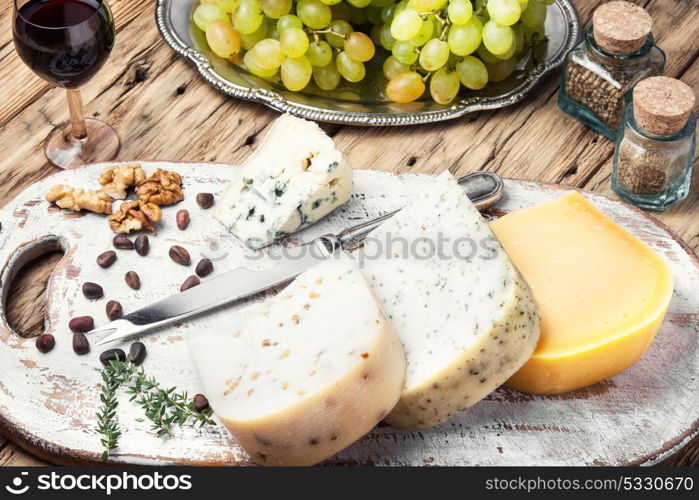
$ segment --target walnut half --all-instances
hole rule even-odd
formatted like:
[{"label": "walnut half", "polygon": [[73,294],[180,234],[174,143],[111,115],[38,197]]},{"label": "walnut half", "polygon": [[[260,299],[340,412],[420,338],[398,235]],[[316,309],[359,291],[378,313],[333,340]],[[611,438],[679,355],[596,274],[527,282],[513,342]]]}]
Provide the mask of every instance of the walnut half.
[{"label": "walnut half", "polygon": [[181,176],[175,172],[158,169],[147,178],[139,183],[136,188],[136,193],[138,197],[142,202],[151,203],[158,205],[168,205],[178,203],[184,199],[184,195],[181,187],[182,181]]},{"label": "walnut half", "polygon": [[123,234],[143,229],[152,234],[157,233],[152,223],[157,222],[162,219],[162,211],[159,206],[152,203],[145,203],[141,201],[123,202],[118,211],[108,218],[108,222],[111,229],[116,233]]},{"label": "walnut half", "polygon": [[146,177],[144,172],[140,165],[135,164],[129,165],[120,165],[109,167],[103,171],[99,178],[99,182],[103,187],[101,189],[114,199],[118,199],[122,200],[126,198],[127,194],[127,188],[134,186],[143,181]]},{"label": "walnut half", "polygon": [[87,210],[99,213],[110,214],[112,213],[111,199],[107,194],[101,191],[87,190],[80,188],[75,188],[65,185],[55,185],[51,189],[45,196],[46,200],[53,203],[62,208],[76,211]]}]

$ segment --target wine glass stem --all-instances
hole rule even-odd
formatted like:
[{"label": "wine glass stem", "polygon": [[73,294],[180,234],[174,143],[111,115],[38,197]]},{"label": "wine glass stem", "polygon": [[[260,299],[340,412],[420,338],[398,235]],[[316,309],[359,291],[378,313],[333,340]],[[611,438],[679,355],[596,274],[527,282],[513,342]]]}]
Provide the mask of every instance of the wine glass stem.
[{"label": "wine glass stem", "polygon": [[83,113],[82,101],[80,91],[77,89],[67,89],[67,95],[71,120],[71,136],[77,140],[82,140],[87,137],[87,133],[85,121]]}]

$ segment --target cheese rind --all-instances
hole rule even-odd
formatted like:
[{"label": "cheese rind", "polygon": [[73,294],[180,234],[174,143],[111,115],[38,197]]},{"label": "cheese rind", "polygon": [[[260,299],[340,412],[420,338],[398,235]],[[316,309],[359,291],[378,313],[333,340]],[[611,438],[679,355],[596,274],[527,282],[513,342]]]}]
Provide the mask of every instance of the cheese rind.
[{"label": "cheese rind", "polygon": [[325,262],[304,273],[272,300],[233,320],[230,330],[190,340],[190,351],[212,408],[253,460],[262,465],[313,465],[331,456],[363,436],[388,414],[399,398],[405,379],[405,356],[400,342],[379,307],[360,271],[350,259],[344,257]]},{"label": "cheese rind", "polygon": [[637,362],[649,346],[662,323],[673,293],[673,280],[667,262],[647,245],[608,218],[581,194],[573,192],[556,200],[509,214],[492,223],[492,228],[513,260],[530,284],[541,309],[542,321],[541,339],[533,356],[506,384],[525,393],[542,394],[559,394],[597,383],[621,372]]},{"label": "cheese rind", "polygon": [[348,200],[352,190],[352,169],[331,139],[315,123],[286,114],[275,121],[259,147],[244,163],[237,177],[227,188],[220,200],[214,216],[249,247],[255,249],[268,245],[276,239],[293,233],[317,221]]},{"label": "cheese rind", "polygon": [[539,316],[530,289],[504,252],[481,216],[453,177],[447,172],[433,180],[413,202],[371,233],[365,246],[365,274],[405,348],[408,363],[406,383],[401,399],[387,419],[390,424],[409,428],[433,426],[443,422],[476,403],[504,382],[525,363],[535,348],[539,335]]}]

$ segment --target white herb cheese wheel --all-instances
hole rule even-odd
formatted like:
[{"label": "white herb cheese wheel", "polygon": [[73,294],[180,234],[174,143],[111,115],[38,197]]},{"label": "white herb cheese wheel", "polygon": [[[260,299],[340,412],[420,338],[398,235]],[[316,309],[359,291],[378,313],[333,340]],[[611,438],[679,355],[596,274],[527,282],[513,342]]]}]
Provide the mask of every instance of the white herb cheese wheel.
[{"label": "white herb cheese wheel", "polygon": [[250,248],[260,248],[272,243],[275,239],[295,232],[315,222],[349,199],[352,189],[352,169],[329,136],[315,123],[285,113],[275,121],[261,144],[245,162],[235,180],[230,184],[217,204],[217,208],[214,216]]},{"label": "white herb cheese wheel", "polygon": [[420,196],[373,232],[365,245],[364,273],[403,344],[408,362],[406,384],[401,399],[386,421],[398,427],[417,428],[437,425],[476,403],[502,384],[528,360],[537,344],[540,332],[539,314],[530,289],[508,257],[482,217],[450,173],[446,172],[434,180]]},{"label": "white herb cheese wheel", "polygon": [[385,318],[361,272],[347,256],[328,260],[301,275],[275,298],[242,317],[235,318],[228,331],[200,336],[189,342],[190,352],[212,408],[252,459],[262,465],[313,465],[333,455],[364,435],[386,416],[398,400],[404,386],[406,361],[400,341]]}]

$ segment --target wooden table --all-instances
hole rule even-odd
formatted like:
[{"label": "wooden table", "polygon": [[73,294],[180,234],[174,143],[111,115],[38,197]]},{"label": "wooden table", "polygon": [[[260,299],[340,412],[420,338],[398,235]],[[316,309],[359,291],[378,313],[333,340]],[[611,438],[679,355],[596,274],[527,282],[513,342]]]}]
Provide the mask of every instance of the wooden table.
[{"label": "wooden table", "polygon": [[[262,106],[228,98],[211,89],[161,41],[154,22],[154,2],[145,0],[110,0],[117,24],[117,45],[106,65],[83,90],[87,115],[101,118],[114,125],[123,140],[119,159],[147,159],[240,162],[248,155],[277,113]],[[485,168],[506,177],[559,183],[609,194],[613,144],[560,111],[556,104],[560,73],[555,73],[522,103],[500,111],[476,113],[458,120],[433,125],[399,128],[362,128],[334,125],[323,125],[356,168],[435,173],[448,169],[457,175]],[[56,171],[46,162],[42,149],[43,140],[52,128],[68,118],[64,92],[40,80],[15,55],[11,34],[12,1],[0,4],[0,24],[6,28],[0,34],[0,86],[4,98],[0,106],[0,200],[4,203],[32,183]],[[654,36],[668,56],[666,74],[683,79],[699,93],[699,0],[634,0],[647,9],[654,19]],[[49,255],[26,267],[11,293],[12,326],[23,335],[35,336],[42,330],[42,295],[47,277],[61,255]],[[657,217],[679,234],[696,253],[699,247],[699,175],[695,175],[689,199]],[[39,465],[43,463],[0,436],[0,465]],[[695,440],[667,463],[699,466],[699,440]],[[604,0],[576,0],[582,22],[588,23],[593,9]]]}]

